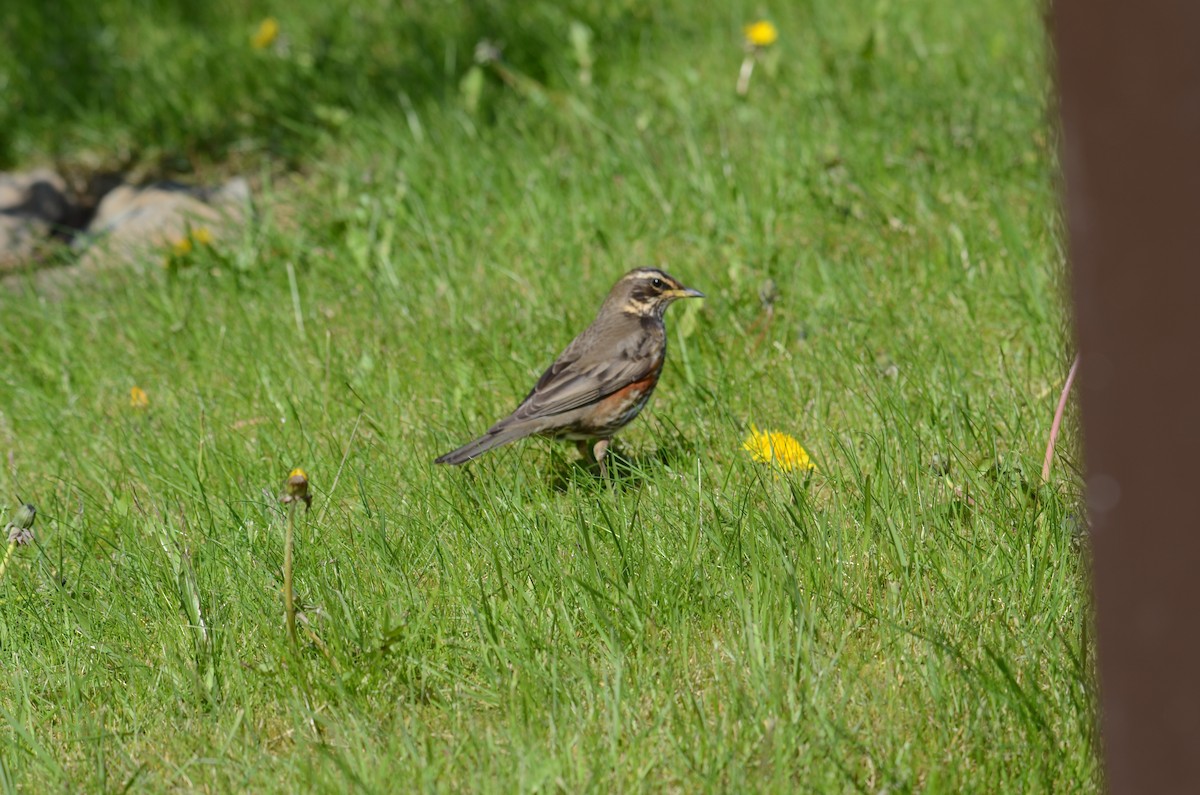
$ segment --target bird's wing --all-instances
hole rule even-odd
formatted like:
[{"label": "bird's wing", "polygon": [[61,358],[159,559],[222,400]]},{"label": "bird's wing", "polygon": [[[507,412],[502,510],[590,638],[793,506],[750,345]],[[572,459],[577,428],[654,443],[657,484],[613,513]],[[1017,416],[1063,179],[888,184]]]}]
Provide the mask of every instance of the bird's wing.
[{"label": "bird's wing", "polygon": [[651,375],[661,363],[661,339],[645,333],[639,325],[628,334],[621,335],[615,344],[606,346],[606,350],[595,350],[578,344],[583,335],[570,345],[541,377],[530,393],[511,416],[511,421],[552,416],[591,404],[616,391]]},{"label": "bird's wing", "polygon": [[513,413],[493,425],[483,436],[437,459],[436,463],[461,464],[491,449],[553,426],[555,416],[589,405],[618,390],[651,376],[661,366],[665,341],[661,322],[647,326],[635,318],[618,317],[599,321],[604,326],[590,328],[574,340],[542,376],[529,394]]}]

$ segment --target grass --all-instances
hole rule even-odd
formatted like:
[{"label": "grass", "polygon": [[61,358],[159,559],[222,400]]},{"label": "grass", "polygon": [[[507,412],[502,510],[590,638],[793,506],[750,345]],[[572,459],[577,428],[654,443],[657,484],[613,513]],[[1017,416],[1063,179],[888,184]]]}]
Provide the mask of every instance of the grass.
[{"label": "grass", "polygon": [[[18,549],[1,583],[0,783],[8,790],[157,791],[784,791],[1056,792],[1100,789],[1079,479],[1066,444],[1048,485],[1039,484],[1040,457],[1070,353],[1060,289],[1063,269],[1042,33],[1035,4],[922,2],[797,5],[773,10],[782,34],[772,68],[757,69],[746,101],[735,97],[741,25],[759,10],[673,3],[649,15],[531,6],[504,53],[517,82],[485,69],[476,112],[463,107],[464,30],[500,6],[469,4],[420,50],[449,75],[421,96],[393,104],[368,90],[338,129],[314,137],[297,156],[304,179],[279,181],[267,117],[248,120],[241,135],[260,183],[256,219],[239,239],[197,252],[192,267],[111,273],[56,301],[41,300],[30,285],[0,298],[0,495],[38,504],[37,546]],[[658,264],[711,297],[668,312],[671,353],[653,403],[617,442],[617,479],[610,488],[576,465],[571,445],[524,441],[455,470],[430,461],[502,415],[591,316],[614,279],[634,264]],[[297,516],[295,578],[301,644],[293,653],[283,621],[284,480],[294,466],[308,472],[314,505]],[[57,119],[83,152],[90,124],[136,141],[144,127],[48,107],[12,138],[11,152],[54,153],[43,137]],[[751,424],[796,435],[820,466],[810,478],[755,465],[741,445]],[[573,12],[596,30],[594,82],[581,82],[566,28]],[[257,16],[236,5],[216,42],[243,47]],[[339,70],[313,78],[318,96],[334,98],[349,78]],[[353,25],[346,39],[369,58],[374,28]],[[334,16],[299,2],[295,15],[316,29]],[[130,387],[145,389],[148,406],[131,406]]]}]

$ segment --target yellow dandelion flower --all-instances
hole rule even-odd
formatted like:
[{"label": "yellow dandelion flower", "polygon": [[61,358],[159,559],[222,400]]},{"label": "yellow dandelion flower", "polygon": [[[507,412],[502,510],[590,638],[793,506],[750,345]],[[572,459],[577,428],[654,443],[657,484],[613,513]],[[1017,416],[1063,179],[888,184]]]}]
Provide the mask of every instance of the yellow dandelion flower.
[{"label": "yellow dandelion flower", "polygon": [[199,246],[207,246],[212,244],[214,237],[210,229],[202,226],[192,230],[190,237],[193,244]]},{"label": "yellow dandelion flower", "polygon": [[759,20],[744,27],[744,35],[748,44],[755,47],[765,48],[775,43],[778,38],[778,30],[774,24],[765,20]]},{"label": "yellow dandelion flower", "polygon": [[256,49],[264,49],[270,46],[276,39],[279,33],[280,27],[278,21],[272,17],[268,17],[262,20],[251,40],[252,46]]},{"label": "yellow dandelion flower", "polygon": [[193,244],[192,240],[188,235],[175,240],[172,244],[172,255],[176,257],[181,257],[185,256],[191,252],[193,248]]},{"label": "yellow dandelion flower", "polygon": [[757,463],[772,464],[785,471],[791,471],[795,469],[812,470],[816,468],[809,455],[797,440],[789,434],[775,431],[761,431],[752,424],[750,434],[743,443],[743,448],[750,453],[752,459]]},{"label": "yellow dandelion flower", "polygon": [[130,390],[130,405],[134,408],[141,409],[149,406],[149,401],[147,393],[141,388],[137,386],[133,386]]}]

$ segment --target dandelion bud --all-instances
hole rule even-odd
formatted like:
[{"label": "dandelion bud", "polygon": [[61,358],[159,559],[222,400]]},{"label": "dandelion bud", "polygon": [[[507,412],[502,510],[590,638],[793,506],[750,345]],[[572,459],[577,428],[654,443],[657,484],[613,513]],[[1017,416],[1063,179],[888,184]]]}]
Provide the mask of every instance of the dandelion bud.
[{"label": "dandelion bud", "polygon": [[8,526],[8,541],[13,544],[20,545],[29,545],[33,539],[32,527],[36,516],[36,508],[31,504],[26,503],[21,506],[14,516],[13,520]]},{"label": "dandelion bud", "polygon": [[294,498],[302,498],[307,495],[308,485],[308,480],[305,472],[299,468],[295,468],[289,475],[287,483],[287,493]]},{"label": "dandelion bud", "polygon": [[22,529],[28,529],[33,526],[36,515],[36,509],[34,505],[27,503],[20,507],[14,517],[13,524]]},{"label": "dandelion bud", "polygon": [[309,483],[306,473],[300,467],[292,470],[286,482],[285,493],[282,498],[282,502],[286,504],[297,501],[303,501],[307,507],[311,506],[312,498],[308,493]]}]

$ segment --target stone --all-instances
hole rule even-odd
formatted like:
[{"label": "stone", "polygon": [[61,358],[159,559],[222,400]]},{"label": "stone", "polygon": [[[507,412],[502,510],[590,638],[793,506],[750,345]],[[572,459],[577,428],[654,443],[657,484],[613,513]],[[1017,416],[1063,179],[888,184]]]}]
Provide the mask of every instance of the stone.
[{"label": "stone", "polygon": [[144,187],[121,185],[107,193],[100,202],[84,233],[76,239],[75,246],[87,249],[74,268],[86,271],[117,265],[160,263],[167,248],[203,228],[207,240],[219,240],[226,231],[244,217],[249,208],[250,192],[245,179],[237,178],[215,189],[197,188],[170,183],[159,183]]},{"label": "stone", "polygon": [[67,186],[62,177],[50,170],[35,170],[21,173],[0,173],[0,272],[11,270],[34,257],[40,244],[53,235],[70,214],[71,205],[67,197]]},{"label": "stone", "polygon": [[[251,191],[245,178],[235,178],[215,188],[194,187],[166,181],[142,187],[119,183],[106,183],[93,214],[88,211],[95,198],[71,202],[64,179],[51,172],[31,172],[17,175],[0,174],[0,277],[13,288],[31,276],[36,288],[44,294],[61,294],[91,274],[114,267],[142,268],[162,264],[175,246],[218,242],[231,226],[242,220],[250,210]],[[38,267],[37,249],[57,233],[80,253],[75,263],[61,267]]]}]

